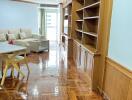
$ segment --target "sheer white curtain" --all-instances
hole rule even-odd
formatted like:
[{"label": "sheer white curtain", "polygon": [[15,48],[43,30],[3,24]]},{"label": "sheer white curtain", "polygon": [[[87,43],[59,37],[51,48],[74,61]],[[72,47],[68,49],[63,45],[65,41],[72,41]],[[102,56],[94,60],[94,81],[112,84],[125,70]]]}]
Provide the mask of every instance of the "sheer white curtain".
[{"label": "sheer white curtain", "polygon": [[40,9],[40,13],[39,11],[40,15],[40,24],[39,22],[40,25],[39,30],[39,34],[45,36],[46,39],[46,34],[45,29],[46,31],[45,26],[45,9],[41,8]]}]

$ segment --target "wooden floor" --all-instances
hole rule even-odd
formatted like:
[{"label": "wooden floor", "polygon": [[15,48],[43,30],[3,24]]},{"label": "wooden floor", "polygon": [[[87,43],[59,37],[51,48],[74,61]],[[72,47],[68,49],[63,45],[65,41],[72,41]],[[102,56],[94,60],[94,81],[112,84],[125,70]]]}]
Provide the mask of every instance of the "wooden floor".
[{"label": "wooden floor", "polygon": [[[90,87],[91,87],[88,80],[87,80],[85,75],[80,71],[77,68],[74,64],[72,60],[73,59],[69,59],[67,64],[66,53],[64,52],[60,52],[63,51],[57,44],[53,43],[51,43],[51,45],[49,53],[48,52],[38,53],[40,54],[34,53],[28,55],[29,60],[29,64],[31,71],[32,72],[28,75],[26,68],[24,65],[22,65],[21,70],[28,76],[23,79],[22,77],[21,77],[13,79],[10,78],[6,78],[5,84],[3,88],[2,86],[3,89],[0,89],[0,100],[47,100],[102,100],[101,96],[97,95],[96,93],[92,92]],[[10,71],[7,72],[10,73]]]}]

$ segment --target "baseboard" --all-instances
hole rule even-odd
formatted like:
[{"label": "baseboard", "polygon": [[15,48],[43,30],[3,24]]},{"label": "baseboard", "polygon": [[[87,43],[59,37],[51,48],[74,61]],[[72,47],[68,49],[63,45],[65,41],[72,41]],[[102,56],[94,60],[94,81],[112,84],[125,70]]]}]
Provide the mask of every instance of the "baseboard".
[{"label": "baseboard", "polygon": [[103,91],[103,99],[106,100],[110,100],[110,99],[107,94]]},{"label": "baseboard", "polygon": [[99,95],[100,93],[103,98],[103,100],[110,100],[110,99],[106,93],[99,87],[97,88],[99,93]]}]

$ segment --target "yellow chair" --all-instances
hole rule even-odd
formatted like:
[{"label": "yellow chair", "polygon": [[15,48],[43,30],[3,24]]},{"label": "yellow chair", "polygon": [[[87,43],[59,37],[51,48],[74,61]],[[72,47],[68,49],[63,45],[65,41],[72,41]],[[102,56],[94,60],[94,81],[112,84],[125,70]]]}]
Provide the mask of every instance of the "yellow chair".
[{"label": "yellow chair", "polygon": [[[7,71],[11,65],[12,73],[13,78],[14,76],[14,68],[24,77],[25,77],[24,73],[20,70],[20,63],[24,63],[23,62],[25,63],[28,70],[28,73],[30,73],[30,70],[28,65],[28,61],[26,56],[26,52],[25,51],[23,52],[16,52],[12,54],[4,54],[3,56],[5,63],[4,73],[2,68],[2,72],[3,74],[2,78],[1,85],[3,85],[6,77]],[[24,54],[24,58],[23,56],[19,56],[21,55]]]}]

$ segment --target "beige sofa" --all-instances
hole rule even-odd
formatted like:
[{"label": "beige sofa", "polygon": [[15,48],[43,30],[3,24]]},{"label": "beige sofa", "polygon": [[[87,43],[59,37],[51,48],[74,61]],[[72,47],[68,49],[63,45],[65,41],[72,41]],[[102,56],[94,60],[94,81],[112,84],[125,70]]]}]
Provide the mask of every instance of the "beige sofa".
[{"label": "beige sofa", "polygon": [[[12,44],[19,45],[27,47],[27,51],[30,52],[32,51],[37,52],[45,50],[48,50],[49,52],[49,40],[45,40],[45,37],[43,36],[32,34],[32,31],[29,29],[24,29],[20,28],[22,29],[18,29],[4,30],[0,30],[0,42],[5,42],[9,43],[7,42],[11,41],[14,43]],[[36,42],[34,41],[38,41]],[[39,41],[39,44],[38,42]]]}]

